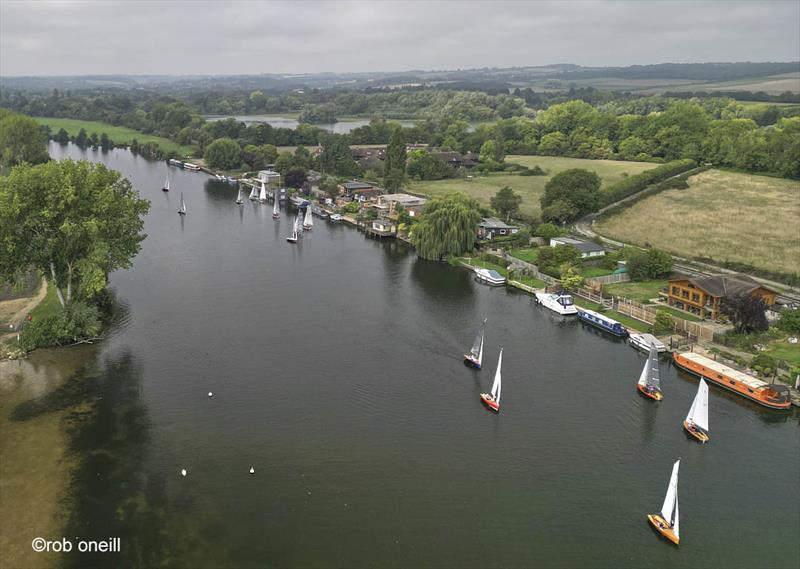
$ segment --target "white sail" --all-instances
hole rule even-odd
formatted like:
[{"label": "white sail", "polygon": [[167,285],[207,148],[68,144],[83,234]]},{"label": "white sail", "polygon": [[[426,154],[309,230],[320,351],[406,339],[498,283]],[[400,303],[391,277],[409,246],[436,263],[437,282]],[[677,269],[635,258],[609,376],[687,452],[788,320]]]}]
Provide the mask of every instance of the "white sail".
[{"label": "white sail", "polygon": [[645,386],[647,383],[647,378],[650,365],[649,362],[649,357],[644,365],[638,381],[639,386]]},{"label": "white sail", "polygon": [[250,192],[249,197],[250,200],[255,200],[257,197],[257,191],[255,185],[253,185]]},{"label": "white sail", "polygon": [[658,353],[654,345],[651,345],[649,356],[639,380],[639,385],[646,385],[660,390],[660,387]]},{"label": "white sail", "polygon": [[470,354],[477,359],[477,363],[480,365],[482,361],[483,346],[484,342],[485,326],[487,319],[484,320],[476,336],[472,346],[470,350]]},{"label": "white sail", "polygon": [[164,185],[164,189],[169,190],[169,175],[167,175]]},{"label": "white sail", "polygon": [[275,196],[273,208],[273,215],[278,215],[279,213],[279,206],[277,196]]},{"label": "white sail", "polygon": [[661,514],[664,520],[668,522],[678,536],[678,475],[680,460],[679,458],[674,464],[666,496],[661,510]]},{"label": "white sail", "polygon": [[313,220],[312,209],[310,205],[309,205],[306,210],[304,222],[304,226],[310,229],[313,225]]},{"label": "white sail", "polygon": [[183,195],[183,192],[181,192],[181,206],[180,210],[181,212],[186,213],[187,210]]},{"label": "white sail", "polygon": [[708,386],[701,377],[698,390],[688,414],[686,420],[692,423],[706,432],[709,432],[708,411]]},{"label": "white sail", "polygon": [[680,538],[679,525],[679,510],[678,501],[677,486],[676,482],[675,503],[675,507],[673,525],[673,530],[676,537]]},{"label": "white sail", "polygon": [[239,203],[243,202],[242,198],[242,194],[241,187],[240,187],[237,194],[237,198],[236,202]]},{"label": "white sail", "polygon": [[503,351],[501,347],[493,385],[491,390],[491,394],[495,402],[499,404],[500,400],[501,392],[501,373],[502,357]]},{"label": "white sail", "polygon": [[266,201],[266,187],[264,183],[262,181],[261,188],[259,198],[260,201]]}]

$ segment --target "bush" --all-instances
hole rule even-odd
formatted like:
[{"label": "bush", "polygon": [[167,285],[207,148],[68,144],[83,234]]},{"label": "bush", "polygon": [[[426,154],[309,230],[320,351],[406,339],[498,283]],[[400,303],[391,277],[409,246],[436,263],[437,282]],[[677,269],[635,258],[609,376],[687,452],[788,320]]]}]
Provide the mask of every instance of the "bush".
[{"label": "bush", "polygon": [[562,235],[562,231],[559,227],[552,223],[543,223],[535,228],[534,235],[548,240]]},{"label": "bush", "polygon": [[781,330],[788,333],[796,334],[800,334],[800,309],[784,309],[781,313],[780,318],[776,325]]},{"label": "bush", "polygon": [[770,376],[775,374],[777,370],[777,361],[771,356],[762,353],[757,355],[751,360],[750,367],[754,370],[765,376]]},{"label": "bush", "polygon": [[695,161],[688,159],[676,160],[627,178],[601,191],[601,205],[606,205],[612,203],[642,190],[651,185],[681,173],[695,168],[697,165]]},{"label": "bush", "polygon": [[509,266],[510,262],[503,258],[492,254],[486,253],[480,253],[480,259],[484,261],[492,263],[506,268]]},{"label": "bush", "polygon": [[539,166],[533,166],[533,167],[520,171],[519,176],[540,176],[547,175],[547,171],[546,171]]},{"label": "bush", "polygon": [[101,326],[97,307],[79,302],[74,302],[65,309],[32,321],[21,333],[20,340],[22,347],[26,350],[31,350],[38,347],[59,346],[95,336],[99,333]]},{"label": "bush", "polygon": [[646,251],[637,251],[629,255],[627,263],[627,271],[632,281],[651,280],[663,277],[669,275],[672,270],[672,258],[668,253],[655,249],[650,249]]},{"label": "bush", "polygon": [[343,208],[343,210],[347,213],[357,213],[359,210],[359,203],[354,201],[347,203]]},{"label": "bush", "polygon": [[660,307],[656,312],[656,316],[653,328],[653,334],[663,334],[670,333],[674,330],[673,319],[669,312]]}]

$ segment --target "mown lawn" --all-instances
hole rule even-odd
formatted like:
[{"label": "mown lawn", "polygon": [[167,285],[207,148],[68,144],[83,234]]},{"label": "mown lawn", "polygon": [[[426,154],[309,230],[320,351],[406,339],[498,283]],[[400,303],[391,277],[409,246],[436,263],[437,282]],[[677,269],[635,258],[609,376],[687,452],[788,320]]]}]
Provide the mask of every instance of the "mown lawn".
[{"label": "mown lawn", "polygon": [[195,150],[192,146],[181,145],[167,138],[143,133],[126,127],[116,126],[106,123],[94,121],[85,121],[74,119],[43,117],[32,117],[40,124],[49,126],[54,135],[63,127],[71,136],[76,136],[83,127],[90,136],[94,131],[100,137],[104,131],[115,144],[129,144],[135,137],[140,143],[155,142],[166,152],[175,151],[185,158]]},{"label": "mown lawn", "polygon": [[666,288],[668,284],[666,280],[652,280],[650,281],[628,282],[609,284],[603,286],[603,291],[608,294],[622,297],[642,303],[647,303],[652,298],[657,298],[659,290]]},{"label": "mown lawn", "polygon": [[34,308],[31,312],[31,315],[34,320],[44,317],[51,314],[54,314],[62,310],[62,308],[55,291],[55,287],[50,283],[48,283],[48,288],[45,296],[41,303]]},{"label": "mown lawn", "polygon": [[784,340],[785,341],[773,342],[768,345],[767,353],[774,358],[786,361],[790,365],[794,367],[800,367],[800,344],[790,344]]},{"label": "mown lawn", "polygon": [[716,170],[710,170],[688,178],[689,188],[682,190],[668,190],[642,200],[619,213],[599,222],[594,230],[604,235],[641,246],[648,244],[686,258],[705,257],[718,262],[728,261],[746,263],[760,268],[786,273],[800,273],[800,239],[797,234],[800,223],[800,182],[791,180]]},{"label": "mown lawn", "polygon": [[578,271],[581,276],[585,278],[590,278],[609,275],[613,273],[613,269],[607,269],[600,267],[583,267]]},{"label": "mown lawn", "polygon": [[481,205],[489,207],[491,199],[499,189],[509,186],[522,197],[521,214],[530,217],[538,216],[540,209],[540,198],[544,191],[545,184],[556,174],[567,169],[582,168],[596,172],[601,179],[604,186],[620,181],[626,175],[633,175],[658,166],[652,163],[603,160],[593,160],[561,157],[512,155],[506,157],[506,162],[514,162],[530,167],[539,166],[548,172],[546,176],[520,176],[516,174],[496,173],[485,176],[476,176],[470,180],[461,178],[435,181],[413,181],[408,184],[409,191],[433,196],[459,192],[476,199]]},{"label": "mown lawn", "polygon": [[510,255],[517,258],[532,264],[536,264],[538,256],[539,249],[537,246],[532,248],[523,248],[513,249],[509,251]]}]

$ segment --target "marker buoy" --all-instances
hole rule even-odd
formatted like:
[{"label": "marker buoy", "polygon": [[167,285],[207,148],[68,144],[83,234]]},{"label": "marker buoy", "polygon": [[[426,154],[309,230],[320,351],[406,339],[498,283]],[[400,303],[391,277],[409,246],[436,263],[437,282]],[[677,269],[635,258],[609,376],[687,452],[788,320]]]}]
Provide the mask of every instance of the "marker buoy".
[{"label": "marker buoy", "polygon": [[183,477],[187,476],[187,470],[182,468],[180,472]]}]

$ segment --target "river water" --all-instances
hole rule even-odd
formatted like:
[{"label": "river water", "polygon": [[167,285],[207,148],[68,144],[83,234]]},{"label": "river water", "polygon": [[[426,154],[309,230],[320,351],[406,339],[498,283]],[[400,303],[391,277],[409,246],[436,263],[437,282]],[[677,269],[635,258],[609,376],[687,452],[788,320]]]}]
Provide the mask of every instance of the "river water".
[{"label": "river water", "polygon": [[[208,115],[203,118],[211,122],[232,118],[249,126],[253,124],[265,123],[270,125],[275,128],[281,128],[296,129],[300,123],[294,118],[283,116],[261,115]],[[333,123],[315,124],[314,126],[336,134],[346,134],[357,128],[371,124],[369,119],[348,119]],[[397,122],[404,127],[411,127],[415,125],[415,120],[389,119],[393,122]],[[470,129],[474,129],[473,124]]]},{"label": "river water", "polygon": [[[108,338],[91,352],[65,397],[85,397],[97,407],[91,419],[70,427],[72,452],[82,465],[73,476],[67,535],[121,537],[123,553],[66,557],[72,566],[311,567],[797,567],[800,560],[799,413],[770,411],[711,387],[710,414],[712,441],[704,447],[685,437],[681,424],[696,391],[697,381],[662,362],[663,401],[656,404],[639,396],[634,387],[645,358],[627,345],[574,321],[562,322],[534,304],[526,294],[478,285],[465,270],[418,260],[401,242],[369,240],[352,228],[319,221],[296,247],[286,242],[291,216],[273,222],[269,206],[235,205],[236,188],[203,175],[172,169],[172,192],[159,191],[168,167],[116,149],[107,154],[52,144],[51,156],[96,159],[124,173],[153,205],[146,221],[147,238],[133,268],[110,277],[119,308]],[[681,547],[667,545],[649,526],[644,515],[660,510],[672,464],[680,456]],[[483,408],[477,395],[489,387],[500,346],[504,348],[503,410],[495,416]],[[465,369],[461,357],[482,318],[488,317],[484,371]],[[48,412],[33,400],[19,415]],[[182,190],[189,210],[184,219],[176,214]]]}]

